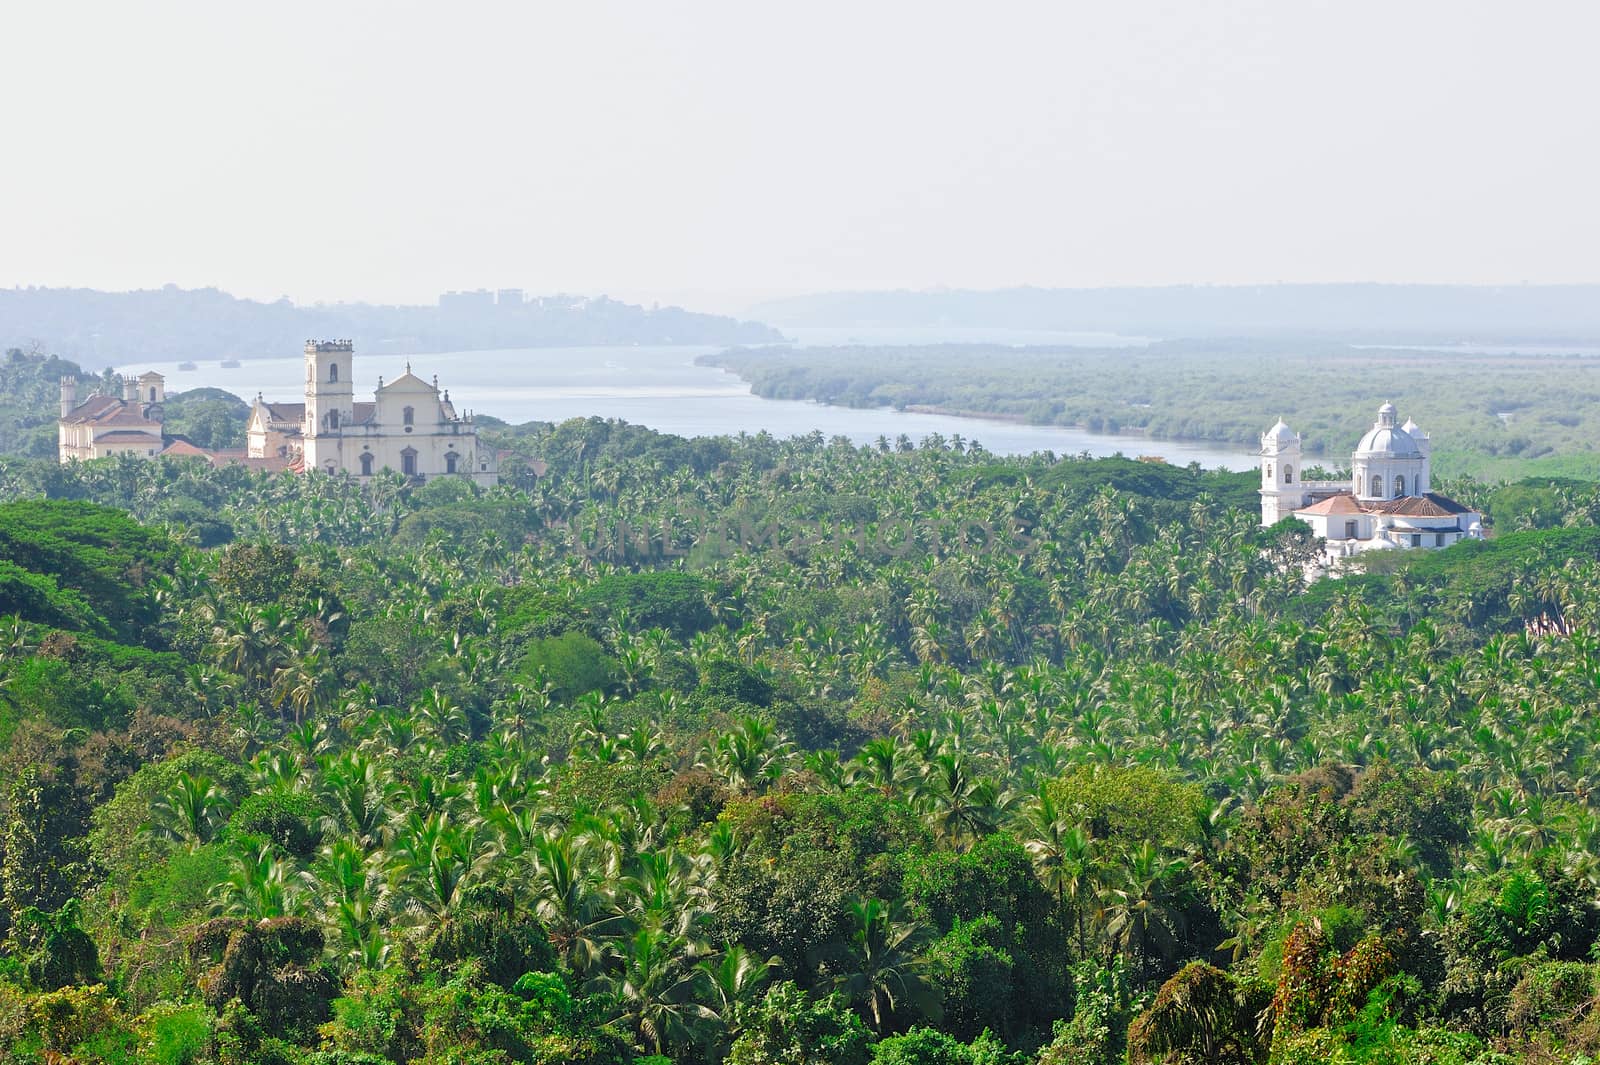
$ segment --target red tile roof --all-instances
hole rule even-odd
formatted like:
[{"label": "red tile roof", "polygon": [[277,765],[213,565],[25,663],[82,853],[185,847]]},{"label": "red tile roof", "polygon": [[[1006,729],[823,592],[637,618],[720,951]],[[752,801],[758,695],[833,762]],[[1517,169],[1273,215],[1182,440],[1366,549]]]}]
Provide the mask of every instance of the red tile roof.
[{"label": "red tile roof", "polygon": [[135,430],[116,430],[111,432],[98,435],[95,439],[95,444],[106,443],[135,443],[159,445],[163,443],[162,438],[154,434]]},{"label": "red tile roof", "polygon": [[179,438],[172,441],[160,454],[164,456],[177,457],[202,457],[212,459],[212,454],[187,440]]},{"label": "red tile roof", "polygon": [[296,403],[265,403],[261,404],[266,410],[270,419],[275,422],[293,422],[297,428],[303,422],[305,413],[305,406],[304,402]]},{"label": "red tile roof", "polygon": [[108,395],[89,396],[85,401],[74,408],[61,421],[70,424],[84,424],[94,420],[112,407],[119,407],[124,401]]},{"label": "red tile roof", "polygon": [[1321,515],[1337,515],[1366,513],[1364,506],[1349,493],[1342,493],[1325,499],[1296,511],[1296,513],[1305,513]]},{"label": "red tile roof", "polygon": [[1295,513],[1322,515],[1347,515],[1367,513],[1420,517],[1446,517],[1469,513],[1469,508],[1437,493],[1380,500],[1359,500],[1347,491],[1300,509]]},{"label": "red tile roof", "polygon": [[1373,512],[1393,515],[1427,517],[1445,517],[1468,513],[1470,509],[1453,500],[1435,493],[1428,493],[1422,496],[1410,496],[1387,500],[1371,501],[1365,505]]}]

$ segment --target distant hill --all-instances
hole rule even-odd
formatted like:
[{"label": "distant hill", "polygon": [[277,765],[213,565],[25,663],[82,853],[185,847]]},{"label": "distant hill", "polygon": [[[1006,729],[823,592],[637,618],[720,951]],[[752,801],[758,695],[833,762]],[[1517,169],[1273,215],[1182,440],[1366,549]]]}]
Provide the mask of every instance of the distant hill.
[{"label": "distant hill", "polygon": [[334,337],[354,339],[359,350],[406,353],[515,347],[654,344],[756,344],[781,338],[766,325],[672,308],[647,309],[602,297],[553,296],[512,305],[434,307],[351,304],[303,307],[284,300],[268,303],[236,298],[217,289],[185,290],[169,285],[161,289],[126,292],[44,288],[0,289],[0,348],[46,349],[90,368],[148,360],[247,358],[296,355],[307,338]]},{"label": "distant hill", "polygon": [[781,327],[969,327],[1104,332],[1163,337],[1189,337],[1319,333],[1394,343],[1410,339],[1430,343],[1508,339],[1573,343],[1600,338],[1600,285],[1492,286],[1342,284],[1250,286],[1179,286],[1136,288],[897,291],[825,293],[768,301],[750,309],[752,315]]}]

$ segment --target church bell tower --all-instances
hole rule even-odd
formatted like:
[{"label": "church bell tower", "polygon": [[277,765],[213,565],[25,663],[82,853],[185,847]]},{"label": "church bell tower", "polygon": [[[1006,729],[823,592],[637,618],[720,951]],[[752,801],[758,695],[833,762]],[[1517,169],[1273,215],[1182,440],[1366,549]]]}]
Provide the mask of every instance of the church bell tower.
[{"label": "church bell tower", "polygon": [[306,467],[326,470],[343,468],[341,453],[341,429],[353,420],[353,386],[352,381],[353,341],[347,340],[307,341],[305,347],[306,382],[305,392],[304,454]]},{"label": "church bell tower", "polygon": [[1261,489],[1262,525],[1270,526],[1289,516],[1303,505],[1304,493],[1299,482],[1301,471],[1301,438],[1281,419],[1261,437]]}]

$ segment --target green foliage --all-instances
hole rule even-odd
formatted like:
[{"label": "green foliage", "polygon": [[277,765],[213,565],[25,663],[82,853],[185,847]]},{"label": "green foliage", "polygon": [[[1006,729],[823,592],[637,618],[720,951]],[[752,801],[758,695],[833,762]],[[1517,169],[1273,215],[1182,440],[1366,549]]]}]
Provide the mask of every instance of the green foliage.
[{"label": "green foliage", "polygon": [[53,913],[46,913],[34,907],[25,908],[15,917],[11,933],[13,945],[21,953],[28,979],[36,987],[45,991],[54,991],[67,986],[99,983],[102,975],[97,946],[79,924],[81,907],[77,900],[69,900]]},{"label": "green foliage", "polygon": [[241,449],[246,446],[246,433],[251,407],[233,393],[217,388],[198,388],[185,392],[167,394],[162,411],[163,430],[167,434],[186,438],[197,447],[208,450]]},{"label": "green foliage", "polygon": [[364,1054],[392,1062],[413,1061],[427,1063],[516,1061],[537,1065],[624,1065],[631,1057],[615,1034],[578,1010],[570,1011],[570,999],[552,993],[547,984],[528,981],[512,991],[488,982],[469,966],[441,985],[409,981],[396,972],[361,974],[334,1004],[334,1020],[323,1029],[323,1038],[352,1062],[362,1061]]},{"label": "green foliage", "polygon": [[679,571],[610,574],[597,579],[585,589],[578,599],[578,607],[595,616],[626,618],[629,624],[640,629],[662,628],[685,640],[694,634],[711,627],[714,621],[708,602],[716,595],[715,585],[702,576]]},{"label": "green foliage", "polygon": [[971,1039],[986,1029],[1008,1034],[1017,1030],[1016,1008],[1012,1000],[1016,992],[1013,956],[1000,945],[1007,939],[997,918],[989,914],[967,924],[957,920],[952,928],[928,949],[930,982],[941,994],[941,1021],[956,1037]]},{"label": "green foliage", "polygon": [[[1447,353],[1360,347],[1325,339],[1235,341],[1169,340],[1137,348],[1100,349],[979,345],[876,346],[871,349],[770,346],[729,351],[707,360],[741,374],[761,397],[811,400],[861,407],[921,407],[1022,419],[1032,423],[1082,426],[1094,432],[1133,432],[1128,449],[1160,449],[1145,439],[1199,439],[1254,446],[1266,423],[1261,412],[1280,413],[1303,435],[1308,452],[1329,454],[1336,465],[1371,422],[1376,397],[1391,396],[1404,406],[1428,405],[1417,413],[1437,441],[1449,442],[1434,458],[1442,472],[1505,476],[1537,470],[1557,454],[1574,459],[1565,468],[1583,470],[1585,444],[1600,432],[1587,411],[1597,394],[1582,355],[1535,357],[1452,351]],[[1262,374],[1262,358],[1270,358],[1274,373]]]},{"label": "green foliage", "polygon": [[1059,925],[1054,903],[1020,842],[1009,834],[995,833],[959,855],[942,851],[907,856],[903,889],[915,915],[947,935],[930,950],[934,984],[944,990],[945,1026],[962,1038],[971,1039],[986,1028],[1008,1037],[1031,1028],[1043,1029],[1061,1015],[1070,991],[1062,979],[1068,967],[1065,932]]},{"label": "green foliage", "polygon": [[233,812],[229,820],[229,828],[235,835],[265,837],[287,853],[302,860],[309,860],[324,838],[318,822],[327,815],[326,809],[314,799],[304,794],[276,792],[259,792],[246,797]]},{"label": "green foliage", "polygon": [[849,906],[858,898],[897,897],[898,873],[892,856],[922,844],[921,834],[892,803],[867,793],[844,796],[798,795],[729,803],[719,820],[743,843],[722,869],[712,892],[720,938],[743,943],[759,956],[779,956],[788,971],[809,986],[820,963],[846,956],[850,939]]},{"label": "green foliage", "polygon": [[542,678],[554,687],[553,694],[568,701],[591,691],[607,692],[616,684],[617,671],[615,661],[596,640],[576,631],[535,641],[529,645],[521,663],[522,674],[529,678]]},{"label": "green foliage", "polygon": [[177,791],[181,777],[210,779],[222,797],[230,805],[243,797],[247,789],[246,777],[241,767],[215,754],[190,750],[165,761],[144,765],[118,786],[111,798],[95,809],[87,840],[90,852],[113,884],[124,884],[158,866],[171,847],[169,842],[148,830],[152,811],[162,797]]},{"label": "green foliage", "polygon": [[556,957],[544,930],[532,914],[519,910],[510,891],[478,888],[464,901],[459,911],[440,923],[423,950],[427,964],[451,975],[467,962],[477,967],[485,980],[510,988],[529,999],[542,1001],[546,1008],[566,1017],[571,1011],[571,1003],[559,979],[546,974],[556,966]]},{"label": "green foliage", "polygon": [[1122,961],[1118,958],[1107,968],[1088,961],[1080,962],[1073,970],[1074,1004],[1072,1017],[1055,1022],[1052,1039],[1040,1052],[1038,1065],[1102,1065],[1123,1061],[1127,1046],[1127,1035],[1132,1014],[1132,995]]},{"label": "green foliage", "polygon": [[871,1065],[1014,1065],[1022,1065],[1025,1059],[1020,1054],[1014,1055],[1007,1051],[1005,1044],[984,1031],[970,1043],[964,1043],[941,1031],[929,1028],[914,1028],[903,1035],[886,1037],[875,1044]]},{"label": "green foliage", "polygon": [[1253,983],[1240,981],[1204,962],[1192,962],[1163,984],[1150,1005],[1133,1021],[1128,1033],[1130,1063],[1229,1063],[1251,1065],[1264,1059],[1267,1047],[1261,1036],[1262,1023],[1272,1005],[1270,989]]},{"label": "green foliage", "polygon": [[295,549],[285,544],[261,543],[233,543],[218,553],[215,580],[220,593],[238,601],[257,605],[281,601],[293,592],[299,567]]},{"label": "green foliage", "polygon": [[0,361],[0,454],[23,455],[49,460],[55,456],[57,443],[55,420],[59,410],[60,380],[70,376],[80,385],[80,395],[85,397],[98,381],[92,374],[85,373],[76,363],[38,352],[9,347]]},{"label": "green foliage", "polygon": [[1596,994],[1594,966],[1577,962],[1548,962],[1529,968],[1512,990],[1507,1013],[1507,1021],[1514,1034],[1523,1035],[1533,1032],[1550,1032],[1571,1026],[1591,1004]]},{"label": "green foliage", "polygon": [[195,928],[189,942],[189,955],[203,999],[215,1010],[236,999],[247,1008],[269,1036],[305,1036],[328,1017],[330,1004],[337,994],[338,984],[321,960],[325,942],[322,931],[310,921],[285,917],[257,922],[220,917]]},{"label": "green foliage", "polygon": [[86,877],[84,844],[74,794],[63,780],[45,777],[37,765],[28,765],[6,791],[7,816],[0,828],[0,898],[8,914],[42,913],[75,914],[67,905]]},{"label": "green foliage", "polygon": [[164,1002],[153,1006],[138,1018],[136,1025],[139,1034],[140,1054],[139,1065],[200,1065],[209,1060],[213,1037],[213,1019],[211,1011],[200,1005],[186,1005]]},{"label": "green foliage", "polygon": [[[221,550],[157,543],[137,604],[150,623],[114,639],[0,615],[0,887],[39,911],[7,908],[0,967],[0,1034],[38,1059],[47,1047],[33,1004],[95,1015],[81,981],[106,979],[110,1012],[62,1055],[134,1062],[158,1027],[197,1065],[547,1060],[852,1060],[920,1058],[1000,1062],[1038,1047],[1042,1063],[1122,1061],[1132,1018],[1134,1057],[1250,1059],[1266,1042],[1246,1037],[1271,985],[1280,1060],[1473,1060],[1492,1039],[1521,1055],[1571,1058],[1600,1048],[1580,977],[1597,941],[1595,772],[1600,566],[1588,491],[1560,489],[1561,528],[1529,529],[1304,589],[1292,529],[1257,529],[1243,479],[1130,463],[994,458],[944,440],[867,449],[821,440],[679,441],[616,424],[520,431],[517,445],[551,463],[537,482],[493,490],[254,474],[178,463],[0,464],[0,493],[71,495],[151,512],[169,498],[193,500],[241,534]],[[106,616],[82,569],[105,560],[61,539],[63,564],[23,568]],[[577,530],[640,523],[670,531],[671,552],[580,543]],[[703,515],[763,533],[716,546]],[[78,521],[56,509],[27,528]]]},{"label": "green foliage", "polygon": [[836,997],[814,998],[787,980],[771,987],[759,1003],[741,1017],[742,1034],[734,1041],[727,1057],[728,1065],[867,1065],[872,1039],[858,1016],[842,1005]]},{"label": "green foliage", "polygon": [[1197,820],[1205,805],[1198,789],[1156,769],[1140,766],[1087,765],[1075,767],[1050,785],[1052,796],[1066,817],[1084,826],[1093,838],[1124,846],[1148,842],[1165,847],[1181,847],[1197,839]]},{"label": "green foliage", "polygon": [[149,644],[158,610],[153,594],[154,582],[172,566],[177,549],[163,533],[143,526],[121,511],[85,502],[31,500],[0,504],[0,556],[6,563],[0,570],[0,615],[16,614],[28,620]]}]

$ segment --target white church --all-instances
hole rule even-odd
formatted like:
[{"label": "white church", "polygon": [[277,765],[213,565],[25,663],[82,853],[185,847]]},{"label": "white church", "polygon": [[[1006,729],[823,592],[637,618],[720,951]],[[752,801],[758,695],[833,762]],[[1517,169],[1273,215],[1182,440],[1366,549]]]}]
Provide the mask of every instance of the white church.
[{"label": "white church", "polygon": [[79,403],[76,377],[62,377],[58,437],[59,458],[63,464],[113,456],[203,458],[217,466],[235,464],[262,471],[348,475],[364,482],[388,469],[419,483],[443,476],[466,479],[486,488],[498,483],[498,452],[481,442],[471,412],[458,413],[446,391],[407,371],[386,385],[380,377],[371,403],[354,401],[352,341],[306,341],[304,403],[271,403],[258,395],[251,409],[244,450],[207,450],[166,431],[164,376],[153,371],[123,378],[123,397],[96,394]]},{"label": "white church", "polygon": [[1377,549],[1442,548],[1465,538],[1483,538],[1481,514],[1431,490],[1430,437],[1411,420],[1398,426],[1395,406],[1384,403],[1372,428],[1362,437],[1351,457],[1351,475],[1349,481],[1307,481],[1302,478],[1301,438],[1281,419],[1261,437],[1261,490],[1262,524],[1268,527],[1289,516],[1305,521],[1325,544],[1329,566],[1361,552]]},{"label": "white church", "polygon": [[364,481],[387,469],[420,482],[442,476],[462,477],[484,487],[493,486],[499,477],[495,449],[480,443],[477,426],[470,414],[457,413],[447,391],[412,374],[409,363],[401,376],[386,384],[379,378],[372,402],[356,402],[353,383],[353,344],[350,340],[308,341],[305,346],[305,403],[270,403],[257,396],[247,428],[247,456],[252,459],[283,459],[295,472],[317,471],[331,475],[347,474]]}]

